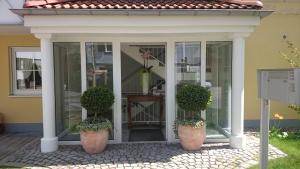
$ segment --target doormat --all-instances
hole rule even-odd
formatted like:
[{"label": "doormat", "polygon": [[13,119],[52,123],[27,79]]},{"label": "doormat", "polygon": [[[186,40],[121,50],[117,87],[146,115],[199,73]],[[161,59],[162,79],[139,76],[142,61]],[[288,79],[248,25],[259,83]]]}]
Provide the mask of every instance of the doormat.
[{"label": "doormat", "polygon": [[130,130],[129,141],[165,141],[164,137],[162,133],[161,129],[132,129]]}]

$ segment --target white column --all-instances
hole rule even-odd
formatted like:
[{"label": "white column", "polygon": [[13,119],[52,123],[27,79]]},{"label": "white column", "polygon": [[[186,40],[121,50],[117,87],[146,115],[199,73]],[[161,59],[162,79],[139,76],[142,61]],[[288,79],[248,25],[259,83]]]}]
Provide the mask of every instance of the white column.
[{"label": "white column", "polygon": [[112,45],[113,51],[113,87],[115,99],[114,108],[113,106],[114,116],[114,138],[115,142],[119,143],[122,142],[122,107],[121,109],[122,104],[121,85],[121,49],[120,42],[118,41],[113,41]]},{"label": "white column", "polygon": [[244,35],[235,35],[233,41],[233,46],[232,67],[232,110],[231,131],[230,144],[232,148],[242,148],[244,147],[246,142],[244,134],[244,69],[245,37]]},{"label": "white column", "polygon": [[42,93],[43,115],[43,137],[41,140],[41,152],[45,153],[49,152],[53,152],[57,150],[58,148],[58,139],[55,134],[55,106],[54,75],[54,71],[53,50],[53,46],[51,40],[51,34],[40,34],[35,36],[40,39],[41,47],[41,58],[42,80]]},{"label": "white column", "polygon": [[174,142],[175,140],[175,135],[173,129],[173,127],[175,119],[176,111],[175,107],[176,103],[175,102],[175,87],[176,83],[175,74],[175,42],[173,41],[168,41],[167,44],[166,66],[166,133],[167,141],[170,142]]}]

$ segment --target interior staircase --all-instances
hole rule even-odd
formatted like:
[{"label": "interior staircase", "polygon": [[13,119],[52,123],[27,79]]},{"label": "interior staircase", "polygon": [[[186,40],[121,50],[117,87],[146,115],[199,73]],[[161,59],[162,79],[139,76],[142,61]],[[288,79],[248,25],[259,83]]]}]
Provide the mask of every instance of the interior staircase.
[{"label": "interior staircase", "polygon": [[[133,80],[137,80],[136,76],[138,75],[144,64],[144,58],[142,57],[142,53],[147,51],[152,54],[148,60],[148,67],[152,66],[153,68],[151,70],[154,75],[163,80],[158,80],[153,77],[151,82],[152,86],[150,86],[150,93],[156,88],[158,88],[165,83],[164,78],[165,80],[165,47],[162,45],[154,46],[144,45],[146,46],[138,45],[122,45],[122,51],[121,55],[124,57],[128,57],[128,59],[132,59],[137,63],[133,66],[134,70],[129,71],[131,72],[126,72],[127,74],[123,77],[122,75],[122,84],[132,83]],[[157,103],[151,102],[145,102],[141,103],[136,103],[132,104],[132,121],[140,123],[148,123],[159,122],[159,107]],[[123,122],[127,122],[127,99],[126,97],[122,99]]]},{"label": "interior staircase", "polygon": [[145,47],[140,46],[128,45],[122,45],[122,52],[129,56],[136,61],[142,65],[144,65],[144,59],[141,55],[141,51],[144,51],[149,50],[152,55],[148,61],[148,67],[152,66],[154,67],[150,70],[162,78],[165,79],[165,50],[164,46],[160,47],[155,46],[153,47],[149,46]]}]

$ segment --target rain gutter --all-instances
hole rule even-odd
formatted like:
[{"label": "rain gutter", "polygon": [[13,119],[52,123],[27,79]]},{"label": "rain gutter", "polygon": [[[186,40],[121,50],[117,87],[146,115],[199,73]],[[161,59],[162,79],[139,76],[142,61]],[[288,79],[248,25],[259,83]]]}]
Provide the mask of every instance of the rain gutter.
[{"label": "rain gutter", "polygon": [[39,9],[35,8],[25,8],[23,9],[11,9],[12,12],[20,16],[31,15],[155,15],[160,16],[175,15],[198,16],[202,15],[223,16],[258,16],[263,18],[271,14],[274,11],[268,10],[245,9],[58,9],[50,8],[52,9],[43,8]]}]

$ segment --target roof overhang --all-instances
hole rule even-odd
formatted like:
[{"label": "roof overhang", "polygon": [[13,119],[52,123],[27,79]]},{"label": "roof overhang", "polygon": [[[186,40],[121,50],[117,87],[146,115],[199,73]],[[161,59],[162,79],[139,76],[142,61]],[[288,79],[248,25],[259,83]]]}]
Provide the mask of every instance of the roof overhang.
[{"label": "roof overhang", "polygon": [[24,9],[12,9],[13,12],[24,17],[24,23],[25,27],[30,27],[31,33],[38,34],[48,33],[53,34],[165,34],[190,34],[221,33],[230,34],[237,33],[250,34],[259,25],[262,18],[272,13],[272,11],[263,10],[237,9],[171,9],[100,9],[45,9],[28,8]]},{"label": "roof overhang", "polygon": [[30,34],[30,28],[26,27],[22,24],[1,24],[0,27],[0,35],[17,35]]},{"label": "roof overhang", "polygon": [[46,9],[27,8],[23,9],[11,9],[11,11],[21,16],[30,15],[159,15],[157,16],[164,15],[178,15],[195,16],[206,15],[229,16],[258,16],[262,18],[270,15],[273,11],[269,10],[241,9],[188,9],[171,9],[173,10],[167,9],[123,9],[125,10],[119,9]]}]

